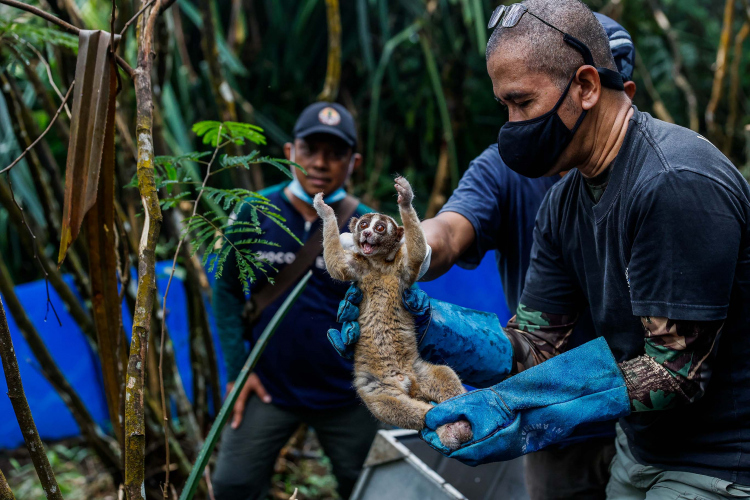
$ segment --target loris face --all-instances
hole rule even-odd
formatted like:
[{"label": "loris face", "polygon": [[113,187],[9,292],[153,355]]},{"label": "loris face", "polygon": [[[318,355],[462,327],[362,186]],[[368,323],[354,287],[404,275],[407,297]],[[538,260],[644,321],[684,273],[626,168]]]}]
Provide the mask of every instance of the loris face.
[{"label": "loris face", "polygon": [[350,222],[349,227],[355,247],[359,253],[367,257],[371,257],[377,255],[385,255],[387,260],[392,260],[403,242],[404,228],[397,225],[394,219],[384,214],[370,213],[358,219],[354,217]]}]

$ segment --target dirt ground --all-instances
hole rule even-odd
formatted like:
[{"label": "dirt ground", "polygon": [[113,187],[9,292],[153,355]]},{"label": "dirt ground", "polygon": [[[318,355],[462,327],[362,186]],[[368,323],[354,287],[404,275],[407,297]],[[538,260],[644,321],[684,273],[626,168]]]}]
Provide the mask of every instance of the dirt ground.
[{"label": "dirt ground", "polygon": [[[330,500],[337,499],[335,479],[331,473],[330,462],[323,456],[313,431],[302,427],[282,451],[276,463],[269,500],[288,500],[297,487],[297,500]],[[46,443],[48,456],[65,500],[118,500],[117,489],[96,456],[87,449],[80,440],[68,440],[52,444]],[[0,450],[0,467],[18,500],[44,500],[45,496],[25,446],[14,450]]]}]

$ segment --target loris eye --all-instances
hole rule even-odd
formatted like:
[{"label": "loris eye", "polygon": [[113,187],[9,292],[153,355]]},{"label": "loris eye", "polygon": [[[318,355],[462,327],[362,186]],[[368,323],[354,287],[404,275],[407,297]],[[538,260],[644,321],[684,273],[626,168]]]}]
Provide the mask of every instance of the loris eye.
[{"label": "loris eye", "polygon": [[362,221],[359,225],[361,229],[366,229],[369,225],[370,224],[366,221]]},{"label": "loris eye", "polygon": [[376,232],[381,233],[385,231],[386,227],[384,224],[380,223],[376,224],[375,228],[374,228]]}]

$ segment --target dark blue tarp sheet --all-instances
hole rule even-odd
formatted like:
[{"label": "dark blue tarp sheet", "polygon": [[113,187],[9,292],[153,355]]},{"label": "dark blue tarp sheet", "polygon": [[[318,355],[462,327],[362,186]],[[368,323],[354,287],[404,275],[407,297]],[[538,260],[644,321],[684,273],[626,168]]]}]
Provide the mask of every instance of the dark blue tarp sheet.
[{"label": "dark blue tarp sheet", "polygon": [[[47,315],[44,280],[16,286],[17,295],[57,364],[87,406],[93,418],[106,431],[110,430],[98,358],[51,286],[50,297],[63,324],[60,328],[51,311]],[[79,429],[63,402],[43,376],[38,364],[9,312],[8,322],[27,398],[40,435],[44,440],[55,440],[79,435]],[[495,312],[503,325],[510,316],[506,306],[493,254],[488,254],[477,269],[468,271],[456,267],[438,280],[421,284],[422,288],[431,296],[467,307]],[[171,284],[167,306],[167,327],[173,343],[179,372],[189,398],[192,400],[192,376],[190,365],[188,326],[185,291],[178,273]],[[0,449],[20,447],[23,442],[9,399],[0,395]],[[167,283],[171,262],[157,263],[157,285],[160,303]],[[219,362],[221,386],[225,386],[226,376],[213,318],[210,314],[210,323]],[[129,337],[132,329],[132,317],[125,306],[123,312],[124,327]],[[7,387],[4,376],[0,371],[0,394],[7,394]],[[72,279],[66,276],[66,280],[72,287]]]}]

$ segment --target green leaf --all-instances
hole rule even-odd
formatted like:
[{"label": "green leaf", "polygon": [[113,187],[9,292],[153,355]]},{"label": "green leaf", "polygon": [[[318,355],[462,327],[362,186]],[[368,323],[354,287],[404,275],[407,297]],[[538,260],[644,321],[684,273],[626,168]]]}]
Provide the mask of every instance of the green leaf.
[{"label": "green leaf", "polygon": [[[243,145],[248,141],[262,145],[266,145],[266,137],[262,134],[263,129],[255,125],[238,122],[201,121],[194,124],[192,130],[198,137],[202,137],[203,144],[209,144],[213,147],[216,147],[220,140],[223,139],[238,145]],[[218,135],[221,130],[221,137]]]}]

